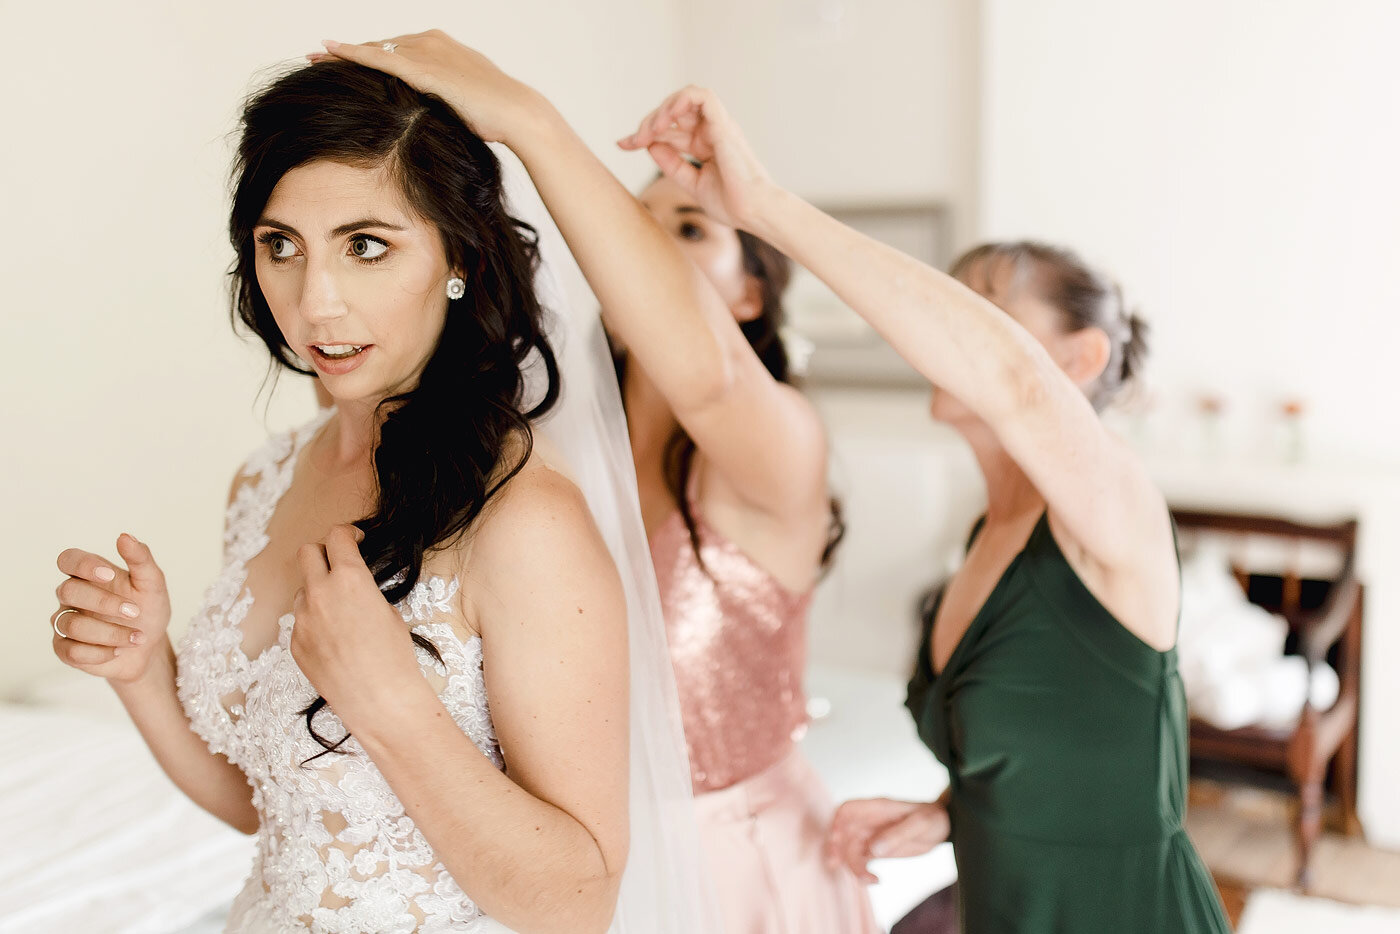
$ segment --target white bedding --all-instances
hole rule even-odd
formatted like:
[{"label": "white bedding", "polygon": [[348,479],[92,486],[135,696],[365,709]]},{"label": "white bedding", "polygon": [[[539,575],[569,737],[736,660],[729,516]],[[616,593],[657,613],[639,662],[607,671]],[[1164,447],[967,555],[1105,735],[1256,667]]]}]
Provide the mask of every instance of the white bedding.
[{"label": "white bedding", "polygon": [[230,903],[250,869],[253,851],[252,839],[226,826],[191,803],[165,776],[130,723],[86,712],[0,703],[0,908],[0,932],[7,934],[171,934]]},{"label": "white bedding", "polygon": [[[196,807],[165,777],[105,683],[58,677],[27,693],[28,704],[0,704],[0,934],[174,934],[222,930],[220,918],[250,870],[254,842]],[[809,691],[817,707],[829,706],[829,713],[815,721],[801,744],[838,799],[881,796],[931,801],[946,786],[946,774],[919,740],[903,705],[903,680],[890,676],[816,664],[809,674]],[[928,895],[954,881],[952,853],[946,844],[923,858],[877,861],[871,866],[883,881],[870,889],[878,920],[887,928]]]}]

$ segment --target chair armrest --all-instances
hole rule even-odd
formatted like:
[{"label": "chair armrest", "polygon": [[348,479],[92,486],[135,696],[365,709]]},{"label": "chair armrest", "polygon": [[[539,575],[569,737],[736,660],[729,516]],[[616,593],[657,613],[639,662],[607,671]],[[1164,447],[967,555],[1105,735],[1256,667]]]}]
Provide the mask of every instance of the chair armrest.
[{"label": "chair armrest", "polygon": [[1343,578],[1336,583],[1325,604],[1302,628],[1300,649],[1310,665],[1317,664],[1324,660],[1329,649],[1342,637],[1356,610],[1361,597],[1361,585],[1347,567]]}]

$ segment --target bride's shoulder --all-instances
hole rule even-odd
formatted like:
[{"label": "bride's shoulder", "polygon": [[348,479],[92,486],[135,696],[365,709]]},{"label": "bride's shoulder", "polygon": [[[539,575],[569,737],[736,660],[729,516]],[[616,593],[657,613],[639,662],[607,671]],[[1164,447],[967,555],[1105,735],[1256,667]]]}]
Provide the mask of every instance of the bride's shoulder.
[{"label": "bride's shoulder", "polygon": [[472,562],[486,569],[506,567],[519,568],[521,561],[552,561],[566,555],[582,556],[589,551],[605,548],[586,501],[577,483],[536,449],[529,456],[522,467],[497,490],[481,513],[471,536]]}]

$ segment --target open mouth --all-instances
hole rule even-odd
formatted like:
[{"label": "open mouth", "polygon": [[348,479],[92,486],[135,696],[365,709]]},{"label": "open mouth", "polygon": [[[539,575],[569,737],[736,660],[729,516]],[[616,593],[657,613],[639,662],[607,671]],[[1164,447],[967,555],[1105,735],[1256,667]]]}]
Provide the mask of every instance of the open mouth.
[{"label": "open mouth", "polygon": [[337,344],[312,344],[311,349],[320,357],[328,361],[340,361],[352,358],[364,351],[369,345]]}]

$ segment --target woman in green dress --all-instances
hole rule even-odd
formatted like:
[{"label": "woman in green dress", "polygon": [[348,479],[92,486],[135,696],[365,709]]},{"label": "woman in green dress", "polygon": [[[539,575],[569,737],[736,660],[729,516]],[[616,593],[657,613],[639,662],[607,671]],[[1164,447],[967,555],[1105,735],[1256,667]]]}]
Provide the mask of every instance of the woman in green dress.
[{"label": "woman in green dress", "polygon": [[1130,377],[1143,351],[1142,324],[1124,312],[1118,289],[1067,252],[1032,244],[990,245],[971,252],[950,277],[846,227],[773,183],[713,93],[688,87],[666,99],[620,146],[647,149],[664,173],[691,193],[707,214],[764,239],[816,274],[934,385],[933,415],[957,429],[972,447],[986,480],[989,505],[962,566],[935,609],[909,700],[922,736],[950,772],[950,792],[937,802],[855,801],[842,805],[829,835],[827,856],[873,881],[866,864],[874,857],[913,855],[951,837],[959,866],[962,924],[968,934],[1097,934],[1101,932],[1227,932],[1214,885],[1182,828],[1186,790],[1185,708],[1174,648],[1180,599],[1176,547],[1168,507],[1139,459],[1101,424],[1096,410]]}]

